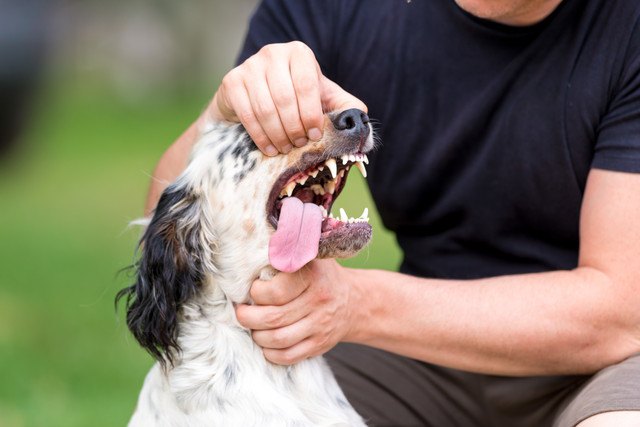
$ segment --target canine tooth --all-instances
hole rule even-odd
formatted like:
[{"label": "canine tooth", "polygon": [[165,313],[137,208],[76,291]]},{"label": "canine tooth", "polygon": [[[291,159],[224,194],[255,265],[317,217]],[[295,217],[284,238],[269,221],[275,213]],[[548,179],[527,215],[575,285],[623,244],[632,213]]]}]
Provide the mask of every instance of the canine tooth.
[{"label": "canine tooth", "polygon": [[309,177],[305,175],[305,176],[302,177],[297,180],[296,182],[300,184],[300,185],[304,185],[306,182],[308,178]]},{"label": "canine tooth", "polygon": [[340,208],[339,213],[340,211],[340,220],[343,222],[347,222],[348,220],[347,214],[343,208]]},{"label": "canine tooth", "polygon": [[337,166],[336,161],[334,158],[330,158],[325,161],[325,163],[331,172],[332,178],[336,178],[337,174]]},{"label": "canine tooth", "polygon": [[365,164],[369,164],[369,160],[367,155],[365,153],[363,156],[363,161]]},{"label": "canine tooth", "polygon": [[359,218],[363,219],[368,218],[368,208],[365,207],[363,211],[363,212]]},{"label": "canine tooth", "polygon": [[335,181],[329,181],[324,185],[324,189],[330,194],[334,194],[335,190],[335,185],[336,187]]},{"label": "canine tooth", "polygon": [[311,172],[310,171],[309,176],[310,176],[314,178],[316,177],[319,171],[317,170],[315,170]]},{"label": "canine tooth", "polygon": [[291,196],[296,185],[296,182],[290,182],[285,188],[286,195],[290,197]]},{"label": "canine tooth", "polygon": [[365,167],[363,162],[359,161],[355,163],[357,164],[356,165],[360,172],[361,172],[362,176],[366,178],[367,176],[366,168]]}]

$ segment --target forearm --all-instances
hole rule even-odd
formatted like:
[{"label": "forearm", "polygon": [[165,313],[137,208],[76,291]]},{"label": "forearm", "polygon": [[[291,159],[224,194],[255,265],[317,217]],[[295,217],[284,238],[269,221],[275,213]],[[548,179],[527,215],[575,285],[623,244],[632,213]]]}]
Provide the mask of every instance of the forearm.
[{"label": "forearm", "polygon": [[197,139],[200,132],[200,119],[198,119],[165,151],[155,168],[152,177],[145,205],[144,216],[149,216],[155,207],[163,191],[169,184],[175,180],[186,167],[191,150]]},{"label": "forearm", "polygon": [[347,339],[429,362],[472,371],[508,375],[534,375],[584,373],[592,372],[624,358],[639,349],[637,335],[633,336],[629,328],[637,316],[624,292],[620,292],[606,275],[589,267],[572,270],[465,281],[421,279],[396,273],[371,270],[354,270],[352,276],[355,280],[352,305],[354,325]]}]

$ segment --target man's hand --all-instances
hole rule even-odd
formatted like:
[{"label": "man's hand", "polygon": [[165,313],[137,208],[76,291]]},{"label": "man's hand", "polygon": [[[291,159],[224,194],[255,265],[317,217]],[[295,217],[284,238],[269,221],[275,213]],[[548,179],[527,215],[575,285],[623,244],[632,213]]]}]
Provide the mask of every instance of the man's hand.
[{"label": "man's hand", "polygon": [[350,303],[353,303],[354,289],[349,282],[350,274],[334,260],[314,260],[294,274],[280,273],[273,279],[269,281],[256,280],[249,291],[255,305],[239,305],[236,309],[237,318],[241,324],[252,331],[254,341],[262,347],[266,358],[276,364],[289,365],[310,357],[325,353],[349,335],[354,321]]},{"label": "man's hand", "polygon": [[288,43],[267,45],[240,65],[226,74],[206,113],[214,120],[240,121],[258,147],[264,154],[272,156],[280,153],[287,153],[295,146],[300,147],[306,144],[308,140],[318,140],[322,137],[323,121],[323,112],[340,109],[357,108],[366,112],[367,108],[362,102],[342,89],[323,75],[311,49],[301,42],[295,41]]},{"label": "man's hand", "polygon": [[311,49],[301,42],[267,45],[240,65],[227,73],[207,109],[190,127],[163,155],[154,171],[145,209],[145,215],[149,215],[154,208],[164,188],[177,177],[186,166],[189,154],[204,125],[211,120],[221,120],[241,122],[260,150],[270,156],[289,152],[294,145],[303,146],[309,140],[319,140],[322,136],[324,116],[323,111],[341,110],[357,108],[366,112],[367,106],[323,75]]}]

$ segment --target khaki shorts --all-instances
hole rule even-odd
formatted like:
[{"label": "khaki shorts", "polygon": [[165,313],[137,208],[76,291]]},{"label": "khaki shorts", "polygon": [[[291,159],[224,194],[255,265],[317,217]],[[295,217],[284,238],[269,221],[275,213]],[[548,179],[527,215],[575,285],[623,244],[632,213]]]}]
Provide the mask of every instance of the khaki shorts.
[{"label": "khaki shorts", "polygon": [[618,410],[640,410],[640,354],[607,368],[592,376],[506,377],[470,373],[428,364],[379,350],[352,344],[341,344],[325,355],[349,401],[371,426],[409,427],[413,426],[456,427],[572,427],[584,419],[599,413]]}]

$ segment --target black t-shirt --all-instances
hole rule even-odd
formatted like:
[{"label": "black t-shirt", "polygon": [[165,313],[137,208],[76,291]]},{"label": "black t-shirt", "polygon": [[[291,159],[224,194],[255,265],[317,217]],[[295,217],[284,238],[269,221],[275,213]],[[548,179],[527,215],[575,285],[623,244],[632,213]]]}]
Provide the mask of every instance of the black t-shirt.
[{"label": "black t-shirt", "polygon": [[265,0],[255,11],[239,61],[243,61],[265,44],[301,40],[313,49],[325,75],[365,102],[382,138],[382,146],[371,156],[368,183],[385,225],[395,232],[405,255],[401,271],[426,277],[467,278],[571,268],[576,267],[579,243],[579,214],[587,175],[592,167],[627,172],[640,172],[640,34],[637,28],[640,4],[637,0],[566,0],[544,21],[529,27],[510,27],[474,17],[459,8],[453,0]]}]

